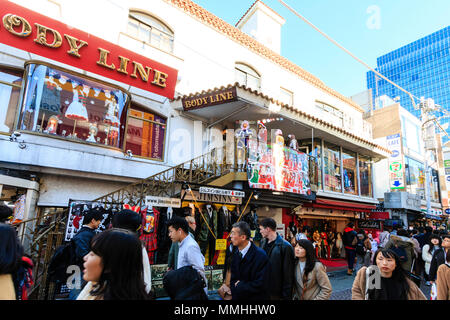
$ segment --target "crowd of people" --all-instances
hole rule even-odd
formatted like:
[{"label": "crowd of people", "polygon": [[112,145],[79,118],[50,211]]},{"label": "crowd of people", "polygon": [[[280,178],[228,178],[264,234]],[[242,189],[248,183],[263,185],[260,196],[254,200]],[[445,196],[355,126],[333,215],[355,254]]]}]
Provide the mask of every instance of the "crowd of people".
[{"label": "crowd of people", "polygon": [[[276,232],[277,226],[273,218],[265,218],[259,224],[259,231],[263,238],[258,247],[253,241],[249,224],[243,221],[233,224],[230,234],[230,244],[226,250],[223,284],[217,292],[225,300],[329,300],[333,290],[325,267],[319,259],[316,246],[308,227],[299,231],[291,242],[286,241]],[[419,287],[422,274],[426,282],[436,293],[434,299],[450,301],[450,235],[444,232],[436,233],[429,227],[411,231],[399,228],[385,231],[376,239],[362,230],[356,230],[350,222],[342,235],[342,240],[348,263],[348,275],[356,274],[352,288],[352,300],[426,300],[425,296]],[[138,236],[142,221],[139,214],[131,210],[123,210],[113,216],[111,228],[99,233],[95,233],[100,217],[98,209],[92,209],[85,217],[82,230],[72,240],[74,256],[71,263],[83,270],[75,282],[81,283],[70,291],[69,299],[82,300],[145,300],[154,298],[151,289],[151,272],[148,256]],[[208,300],[207,281],[205,274],[205,258],[192,235],[195,230],[195,221],[176,216],[168,221],[168,234],[173,243],[169,257],[169,270],[163,278],[164,289],[172,300]],[[32,282],[32,262],[25,254],[13,226],[0,222],[0,299],[26,299],[26,292]],[[371,269],[376,266],[381,278],[377,287],[368,285]],[[8,207],[0,205],[0,218],[9,214]]]}]

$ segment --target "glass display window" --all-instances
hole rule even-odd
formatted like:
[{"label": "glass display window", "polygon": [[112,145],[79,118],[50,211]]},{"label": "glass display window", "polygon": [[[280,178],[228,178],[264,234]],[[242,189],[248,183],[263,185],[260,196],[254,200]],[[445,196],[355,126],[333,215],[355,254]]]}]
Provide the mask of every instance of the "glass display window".
[{"label": "glass display window", "polygon": [[356,153],[349,151],[344,149],[342,153],[343,171],[344,193],[358,195],[357,175],[356,160]]},{"label": "glass display window", "polygon": [[372,167],[371,158],[369,157],[359,155],[359,166],[360,184],[361,196],[369,197],[373,197],[372,178]]},{"label": "glass display window", "polygon": [[316,164],[317,170],[317,185],[319,189],[323,189],[322,182],[322,167],[321,148],[322,150],[321,144],[321,140],[319,139],[314,139],[314,148],[312,148],[312,143],[311,139],[300,140],[299,145],[300,145],[299,150],[308,154],[313,157],[314,160]]},{"label": "glass display window", "polygon": [[341,175],[340,156],[340,147],[329,143],[324,142],[324,191],[342,192],[342,187],[341,183],[342,179]]},{"label": "glass display window", "polygon": [[133,155],[163,161],[164,155],[165,136],[167,119],[158,115],[142,109],[137,106],[133,105],[132,106],[129,112],[126,139],[126,143],[125,150],[131,150]]},{"label": "glass display window", "polygon": [[126,123],[127,108],[129,97],[125,90],[67,71],[55,67],[42,64],[32,63],[26,66],[26,82],[19,126],[19,130],[25,130],[64,138],[79,142],[84,142],[111,147],[122,148]]},{"label": "glass display window", "polygon": [[23,70],[18,70],[0,66],[0,132],[9,133],[13,129],[16,116],[17,107],[19,102],[21,87],[22,89]]}]

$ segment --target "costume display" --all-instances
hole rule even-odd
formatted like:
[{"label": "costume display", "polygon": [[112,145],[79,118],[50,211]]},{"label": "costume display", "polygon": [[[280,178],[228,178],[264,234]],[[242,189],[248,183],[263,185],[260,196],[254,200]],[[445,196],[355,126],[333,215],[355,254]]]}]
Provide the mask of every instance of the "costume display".
[{"label": "costume display", "polygon": [[229,233],[231,231],[232,225],[232,215],[230,211],[228,210],[227,206],[223,205],[219,210],[219,218],[218,223],[219,221],[218,232],[219,233],[218,238],[223,238],[223,234],[225,233]]},{"label": "costume display", "polygon": [[143,228],[142,229],[142,234],[140,238],[144,245],[147,251],[149,259],[150,264],[155,264],[155,259],[156,251],[158,248],[157,237],[158,239],[158,228],[160,212],[156,208],[148,207],[141,210]]},{"label": "costume display", "polygon": [[245,164],[246,156],[246,149],[248,146],[248,141],[249,139],[252,135],[253,134],[251,130],[250,131],[250,126],[248,121],[243,121],[240,129],[236,130],[236,145],[237,159],[238,171],[243,171],[243,168]]},{"label": "costume display", "polygon": [[23,221],[25,212],[26,196],[25,194],[24,194],[20,196],[14,204],[13,215],[13,219],[12,223],[18,223],[22,221]]},{"label": "costume display", "polygon": [[157,247],[156,264],[163,264],[167,263],[169,250],[172,242],[168,234],[168,227],[167,222],[174,216],[173,209],[169,207],[170,208],[159,208],[160,213],[157,231]]},{"label": "costume display", "polygon": [[[199,244],[202,254],[205,256],[207,249],[209,254],[208,257],[208,261],[212,264],[215,252],[215,238],[211,232],[212,231],[217,237],[218,231],[218,214],[214,207],[211,203],[208,203],[202,210],[203,217],[199,214],[200,225],[196,227],[200,229],[196,240]],[[206,220],[207,223],[205,223],[205,218]]]},{"label": "costume display", "polygon": [[321,244],[321,237],[318,230],[315,230],[313,234],[313,239],[316,251],[316,255],[317,257],[321,257],[321,249],[322,251]]}]

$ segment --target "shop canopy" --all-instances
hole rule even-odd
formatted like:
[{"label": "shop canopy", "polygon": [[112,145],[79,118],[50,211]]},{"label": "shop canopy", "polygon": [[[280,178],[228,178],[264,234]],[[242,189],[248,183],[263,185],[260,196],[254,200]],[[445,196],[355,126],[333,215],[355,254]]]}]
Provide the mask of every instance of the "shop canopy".
[{"label": "shop canopy", "polygon": [[210,128],[225,121],[236,121],[243,120],[254,121],[268,119],[273,121],[266,123],[267,130],[282,129],[283,135],[294,134],[297,139],[305,139],[320,138],[348,149],[374,158],[375,161],[385,158],[390,154],[389,150],[373,142],[357,136],[347,131],[286,104],[280,102],[258,91],[236,83],[230,85],[178,97],[173,100],[173,107],[188,117],[206,122]]},{"label": "shop canopy", "polygon": [[347,211],[365,212],[372,213],[372,210],[376,209],[376,205],[371,205],[359,203],[343,201],[324,199],[317,198],[314,203],[305,203],[304,206],[305,207],[322,208]]}]

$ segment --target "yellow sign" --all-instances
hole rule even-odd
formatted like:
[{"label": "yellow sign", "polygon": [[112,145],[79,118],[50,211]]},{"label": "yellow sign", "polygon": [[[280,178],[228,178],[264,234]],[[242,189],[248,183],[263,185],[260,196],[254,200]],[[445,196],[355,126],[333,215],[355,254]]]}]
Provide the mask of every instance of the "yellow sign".
[{"label": "yellow sign", "polygon": [[225,260],[226,252],[225,250],[221,251],[220,251],[217,261],[217,265],[223,265],[225,264]]},{"label": "yellow sign", "polygon": [[251,230],[251,238],[255,238],[256,232],[256,230]]},{"label": "yellow sign", "polygon": [[220,250],[226,250],[227,240],[225,239],[216,239],[216,250],[222,251]]}]

